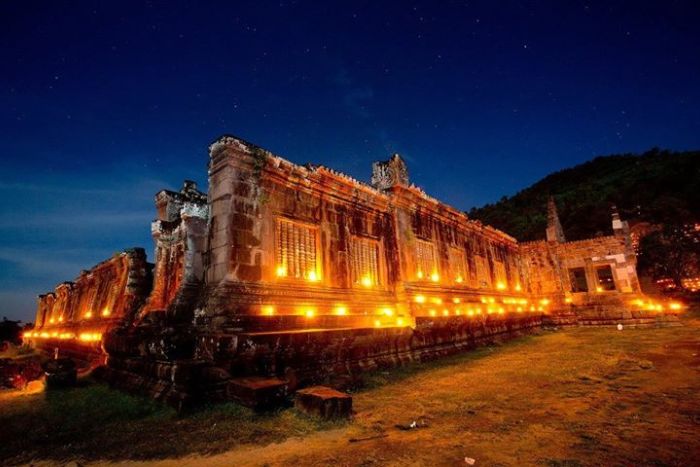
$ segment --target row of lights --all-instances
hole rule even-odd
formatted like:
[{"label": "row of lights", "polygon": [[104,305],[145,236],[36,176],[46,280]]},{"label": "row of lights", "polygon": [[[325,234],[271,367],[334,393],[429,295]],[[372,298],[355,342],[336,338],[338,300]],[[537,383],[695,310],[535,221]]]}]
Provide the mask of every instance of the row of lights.
[{"label": "row of lights", "polygon": [[[53,317],[49,319],[49,323],[53,325],[56,321],[61,324],[64,320],[63,316],[59,316],[57,320]],[[109,317],[111,314],[109,308],[105,307],[102,311],[101,316],[104,317]],[[84,319],[90,319],[94,316],[92,310],[89,310],[83,315]]]},{"label": "row of lights", "polygon": [[[66,332],[59,332],[55,331],[50,333],[45,331],[40,332],[36,331],[28,331],[22,334],[24,338],[56,339],[65,340],[77,338],[74,333]],[[94,342],[101,341],[102,337],[102,333],[90,332],[82,332],[77,337],[80,341],[89,342]]]},{"label": "row of lights", "polygon": [[[297,308],[297,314],[302,315],[308,318],[313,318],[317,313],[316,307],[311,306]],[[343,305],[337,305],[332,309],[332,314],[338,316],[348,316],[348,308]],[[274,316],[276,313],[275,307],[271,305],[266,305],[261,307],[261,314],[265,316]],[[378,310],[378,314],[390,317],[395,314],[394,309],[390,307],[384,307],[379,309]]]},{"label": "row of lights", "polygon": [[637,299],[630,302],[634,305],[641,309],[652,311],[664,311],[667,309],[673,311],[679,311],[683,309],[684,305],[679,302],[670,302],[665,306],[661,303],[650,300],[645,301],[641,299]]}]

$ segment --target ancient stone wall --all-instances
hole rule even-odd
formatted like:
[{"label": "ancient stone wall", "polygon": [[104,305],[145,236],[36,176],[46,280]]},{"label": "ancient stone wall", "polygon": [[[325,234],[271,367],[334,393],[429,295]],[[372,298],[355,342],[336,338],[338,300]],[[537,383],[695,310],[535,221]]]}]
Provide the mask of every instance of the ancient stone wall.
[{"label": "ancient stone wall", "polygon": [[[198,324],[206,327],[225,328],[253,327],[262,329],[282,326],[339,327],[411,326],[416,316],[450,316],[515,310],[526,302],[529,282],[515,239],[503,233],[469,220],[465,214],[435,200],[417,188],[406,184],[407,173],[396,155],[380,173],[383,190],[375,188],[323,167],[296,165],[236,138],[225,137],[211,145],[210,190],[211,214],[207,270],[208,300]],[[498,296],[498,306],[484,306],[485,293]],[[385,186],[396,171],[397,185]]]},{"label": "ancient stone wall", "polygon": [[64,350],[81,359],[90,359],[92,355],[102,355],[99,346],[104,333],[115,326],[132,321],[150,291],[150,269],[143,249],[135,248],[115,255],[89,270],[83,271],[75,281],[62,283],[57,286],[55,291],[39,296],[35,329],[24,336],[38,348],[52,353],[57,347],[60,352]]},{"label": "ancient stone wall", "polygon": [[154,319],[156,314],[160,320],[166,313],[182,322],[191,322],[193,313],[201,294],[204,276],[204,254],[207,231],[208,208],[206,195],[198,191],[195,182],[185,181],[182,189],[178,192],[163,190],[156,195],[155,200],[158,217],[150,226],[155,245],[155,264],[153,289],[146,304],[141,311],[139,320]]}]

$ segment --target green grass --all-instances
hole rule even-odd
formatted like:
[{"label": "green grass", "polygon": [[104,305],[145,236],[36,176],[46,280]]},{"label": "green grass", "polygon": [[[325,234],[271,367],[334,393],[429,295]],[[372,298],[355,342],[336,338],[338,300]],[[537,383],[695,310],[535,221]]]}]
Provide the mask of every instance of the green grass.
[{"label": "green grass", "polygon": [[156,459],[196,453],[209,454],[220,452],[241,444],[264,444],[281,441],[291,436],[300,436],[322,429],[337,426],[337,423],[317,421],[292,409],[283,409],[272,413],[260,414],[231,402],[203,407],[182,417],[171,408],[151,400],[126,394],[90,380],[85,380],[76,388],[21,396],[0,401],[0,459],[7,463],[24,463],[36,459],[51,459],[60,461],[77,458],[88,460],[95,459]]}]

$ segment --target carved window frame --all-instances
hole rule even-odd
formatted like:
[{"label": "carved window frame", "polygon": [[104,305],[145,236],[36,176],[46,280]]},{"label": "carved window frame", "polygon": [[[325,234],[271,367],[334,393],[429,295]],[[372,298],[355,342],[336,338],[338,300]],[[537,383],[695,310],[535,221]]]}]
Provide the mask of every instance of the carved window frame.
[{"label": "carved window frame", "polygon": [[458,285],[463,286],[467,285],[469,279],[466,256],[466,252],[461,248],[457,246],[452,246],[449,250],[450,267],[452,276],[450,280]]},{"label": "carved window frame", "polygon": [[416,239],[415,255],[415,274],[417,279],[429,281],[433,274],[440,274],[437,251],[436,245],[433,242],[424,240]]},{"label": "carved window frame", "polygon": [[[319,245],[319,226],[314,224],[278,216],[275,220],[275,275],[278,280],[292,281],[317,282],[322,278],[320,249]],[[279,268],[284,268],[284,274],[278,274]],[[312,280],[310,275],[313,270],[316,279]]]},{"label": "carved window frame", "polygon": [[[374,238],[356,235],[352,235],[350,243],[350,279],[353,287],[361,288],[365,287],[376,288],[381,288],[385,286],[385,267],[382,241]],[[364,282],[368,276],[371,282],[369,285]]]}]

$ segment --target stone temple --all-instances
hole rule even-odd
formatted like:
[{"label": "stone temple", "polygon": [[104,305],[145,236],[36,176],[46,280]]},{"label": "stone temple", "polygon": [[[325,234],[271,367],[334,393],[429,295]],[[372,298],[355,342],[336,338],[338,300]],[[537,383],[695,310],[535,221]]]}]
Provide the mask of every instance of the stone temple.
[{"label": "stone temple", "polygon": [[370,185],[323,166],[297,165],[236,137],[224,136],[209,146],[208,193],[200,192],[193,182],[186,181],[179,192],[164,190],[155,195],[156,220],[150,225],[155,245],[154,265],[147,262],[143,248],[126,249],[39,298],[35,329],[24,335],[36,348],[97,366],[95,374],[123,390],[144,393],[180,406],[201,400],[235,400],[254,406],[270,405],[301,387],[320,383],[343,388],[364,371],[430,359],[533,331],[545,325],[657,325],[677,323],[675,312],[645,298],[640,291],[628,226],[614,211],[610,236],[567,242],[553,201],[549,201],[546,240],[521,244],[506,233],[472,220],[463,212],[441,203],[410,183],[407,166],[398,154],[373,165]]}]

